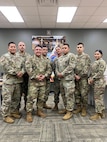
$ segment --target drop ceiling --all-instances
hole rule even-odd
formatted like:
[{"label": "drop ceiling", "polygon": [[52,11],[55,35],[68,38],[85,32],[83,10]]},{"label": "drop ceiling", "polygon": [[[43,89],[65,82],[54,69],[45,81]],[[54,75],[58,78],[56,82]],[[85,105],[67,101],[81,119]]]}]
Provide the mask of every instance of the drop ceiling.
[{"label": "drop ceiling", "polygon": [[[103,23],[103,22],[107,17],[107,0],[0,0],[0,6],[16,6],[24,20],[24,23],[11,23],[5,18],[1,12],[0,13],[0,28],[49,28],[55,28],[74,29],[96,29],[106,29],[107,27],[107,23]],[[58,23],[56,22],[57,16],[58,7],[66,6],[69,7],[76,6],[78,7],[76,12],[71,23]]]}]

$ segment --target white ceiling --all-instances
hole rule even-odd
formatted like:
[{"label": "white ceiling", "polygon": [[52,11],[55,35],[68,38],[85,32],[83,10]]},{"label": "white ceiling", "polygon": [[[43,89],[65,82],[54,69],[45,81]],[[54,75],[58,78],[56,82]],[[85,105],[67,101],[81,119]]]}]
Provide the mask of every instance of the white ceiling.
[{"label": "white ceiling", "polygon": [[[0,0],[0,6],[16,6],[24,20],[24,23],[11,23],[3,16],[1,12],[0,13],[0,28],[68,28],[66,29],[73,28],[77,29],[84,28],[95,28],[99,29],[103,28],[107,28],[107,23],[103,23],[103,19],[104,21],[107,17],[107,0]],[[57,23],[56,21],[57,17],[57,13],[59,5],[60,6],[76,6],[78,7],[73,19],[71,23]]]}]

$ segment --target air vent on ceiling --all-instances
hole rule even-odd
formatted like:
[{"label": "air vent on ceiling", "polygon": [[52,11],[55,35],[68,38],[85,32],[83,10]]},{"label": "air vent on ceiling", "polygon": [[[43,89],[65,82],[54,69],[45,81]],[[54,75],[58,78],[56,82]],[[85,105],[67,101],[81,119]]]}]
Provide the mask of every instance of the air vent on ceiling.
[{"label": "air vent on ceiling", "polygon": [[38,5],[41,6],[56,6],[58,2],[58,0],[38,0]]}]

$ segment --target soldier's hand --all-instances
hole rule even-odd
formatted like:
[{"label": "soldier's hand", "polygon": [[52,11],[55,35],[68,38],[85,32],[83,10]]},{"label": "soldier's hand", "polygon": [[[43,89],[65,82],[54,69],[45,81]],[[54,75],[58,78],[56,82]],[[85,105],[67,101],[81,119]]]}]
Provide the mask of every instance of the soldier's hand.
[{"label": "soldier's hand", "polygon": [[88,80],[88,84],[93,84],[93,79],[89,78]]},{"label": "soldier's hand", "polygon": [[21,71],[17,73],[17,77],[21,78],[23,75],[23,73]]},{"label": "soldier's hand", "polygon": [[39,80],[41,79],[40,75],[38,75],[36,79]]},{"label": "soldier's hand", "polygon": [[39,75],[38,78],[39,81],[43,81],[45,79],[45,75]]},{"label": "soldier's hand", "polygon": [[58,77],[61,78],[63,78],[63,75],[60,73],[58,73]]},{"label": "soldier's hand", "polygon": [[80,76],[76,75],[75,76],[76,81],[80,80]]},{"label": "soldier's hand", "polygon": [[45,75],[41,75],[40,77],[40,81],[43,81],[45,79]]}]

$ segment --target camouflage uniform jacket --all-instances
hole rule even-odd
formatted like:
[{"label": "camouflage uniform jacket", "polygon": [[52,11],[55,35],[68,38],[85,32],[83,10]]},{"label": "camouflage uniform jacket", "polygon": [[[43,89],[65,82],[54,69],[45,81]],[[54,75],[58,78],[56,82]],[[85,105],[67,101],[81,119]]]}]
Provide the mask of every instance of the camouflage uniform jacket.
[{"label": "camouflage uniform jacket", "polygon": [[15,54],[16,55],[14,55],[9,52],[0,57],[0,64],[2,65],[4,72],[3,79],[3,83],[8,84],[15,84],[23,82],[22,76],[21,78],[19,78],[17,77],[17,73],[21,71],[23,74],[24,72],[23,64],[22,62],[22,58],[21,58]]},{"label": "camouflage uniform jacket", "polygon": [[89,72],[90,68],[91,61],[89,55],[85,53],[80,54],[82,55],[76,55],[76,61],[75,74],[79,75],[81,77],[88,77]]},{"label": "camouflage uniform jacket", "polygon": [[52,71],[53,71],[55,75],[54,80],[60,80],[57,76],[56,72],[56,68],[58,60],[58,57],[56,58],[55,59],[52,63]]},{"label": "camouflage uniform jacket", "polygon": [[98,60],[94,61],[92,65],[91,66],[91,71],[90,78],[92,78],[94,80],[104,79],[104,72],[106,68],[106,62],[101,58]]},{"label": "camouflage uniform jacket", "polygon": [[[43,56],[39,57],[38,57],[35,55],[32,56],[28,59],[30,60],[27,60],[25,64],[26,70],[29,76],[30,81],[34,81],[39,82],[36,80],[38,75],[42,74],[43,76],[44,74],[47,79],[50,75],[51,73],[49,62],[46,60],[45,61]],[[41,85],[45,83],[41,82]]]},{"label": "camouflage uniform jacket", "polygon": [[49,58],[44,56],[43,57],[46,61],[47,63],[48,61],[48,69],[50,73],[48,77],[49,80],[50,78],[50,76],[52,72],[52,64]]},{"label": "camouflage uniform jacket", "polygon": [[74,54],[73,53],[69,53],[65,55],[62,55],[62,56],[58,58],[56,65],[56,74],[61,73],[63,75],[63,79],[66,80],[74,80],[74,70],[76,62],[76,59]]},{"label": "camouflage uniform jacket", "polygon": [[25,64],[26,60],[27,60],[32,56],[30,54],[26,52],[22,53],[20,51],[16,53],[19,57],[22,57],[24,69],[25,71]]}]

